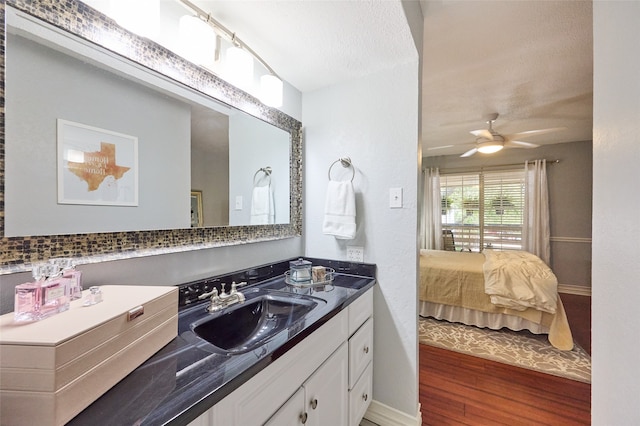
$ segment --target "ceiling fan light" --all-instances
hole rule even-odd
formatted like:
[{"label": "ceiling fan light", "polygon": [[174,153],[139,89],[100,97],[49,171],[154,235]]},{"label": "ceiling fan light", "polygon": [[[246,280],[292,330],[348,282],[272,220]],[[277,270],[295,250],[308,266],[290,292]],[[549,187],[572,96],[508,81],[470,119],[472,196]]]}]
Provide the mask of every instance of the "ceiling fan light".
[{"label": "ceiling fan light", "polygon": [[497,152],[503,149],[504,145],[505,144],[501,141],[487,141],[483,142],[479,142],[477,148],[478,152],[485,154],[489,154]]}]

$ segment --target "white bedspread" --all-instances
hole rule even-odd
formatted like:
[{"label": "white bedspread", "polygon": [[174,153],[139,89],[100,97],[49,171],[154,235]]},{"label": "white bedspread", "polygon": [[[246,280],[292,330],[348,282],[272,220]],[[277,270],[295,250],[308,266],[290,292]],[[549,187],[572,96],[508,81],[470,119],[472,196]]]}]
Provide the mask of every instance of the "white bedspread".
[{"label": "white bedspread", "polygon": [[557,279],[551,270],[539,257],[524,251],[502,251],[484,250],[485,260],[483,267],[485,286],[485,293],[490,296],[491,304],[515,310],[522,311],[528,308],[533,308],[553,314],[556,312],[557,302]]}]

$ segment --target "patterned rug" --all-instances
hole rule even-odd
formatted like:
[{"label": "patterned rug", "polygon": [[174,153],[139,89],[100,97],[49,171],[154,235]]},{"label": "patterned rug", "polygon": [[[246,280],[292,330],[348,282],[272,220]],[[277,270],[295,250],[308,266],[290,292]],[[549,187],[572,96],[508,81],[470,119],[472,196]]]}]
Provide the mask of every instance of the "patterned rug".
[{"label": "patterned rug", "polygon": [[555,348],[548,342],[546,335],[536,335],[526,331],[515,332],[510,330],[504,329],[497,331],[427,318],[419,318],[419,339],[421,343],[479,357],[570,379],[587,383],[591,383],[591,358],[585,350],[576,344],[572,351],[562,351]]}]

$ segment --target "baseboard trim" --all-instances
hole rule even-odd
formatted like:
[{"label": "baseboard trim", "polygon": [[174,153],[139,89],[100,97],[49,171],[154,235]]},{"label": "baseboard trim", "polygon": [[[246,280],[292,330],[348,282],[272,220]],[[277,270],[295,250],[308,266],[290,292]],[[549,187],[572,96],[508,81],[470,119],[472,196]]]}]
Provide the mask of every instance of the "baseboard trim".
[{"label": "baseboard trim", "polygon": [[384,404],[376,400],[372,400],[370,405],[364,416],[364,418],[376,424],[386,426],[422,426],[422,417],[419,405],[417,415],[413,417],[405,413]]},{"label": "baseboard trim", "polygon": [[576,295],[585,296],[591,296],[592,291],[590,287],[579,286],[566,284],[558,284],[558,292],[560,293]]}]

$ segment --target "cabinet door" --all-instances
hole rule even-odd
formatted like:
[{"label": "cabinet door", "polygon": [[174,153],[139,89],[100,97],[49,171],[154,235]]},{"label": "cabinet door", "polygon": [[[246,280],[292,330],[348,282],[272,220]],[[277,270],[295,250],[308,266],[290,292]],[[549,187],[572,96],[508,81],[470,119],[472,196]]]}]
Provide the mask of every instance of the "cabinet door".
[{"label": "cabinet door", "polygon": [[265,426],[299,426],[303,424],[309,424],[307,417],[308,415],[305,411],[305,402],[304,389],[300,387],[297,392],[265,423]]},{"label": "cabinet door", "polygon": [[308,420],[307,425],[314,426],[322,426],[333,425],[338,426],[348,424],[348,348],[346,342],[304,383],[305,395],[305,410],[308,414]]}]

